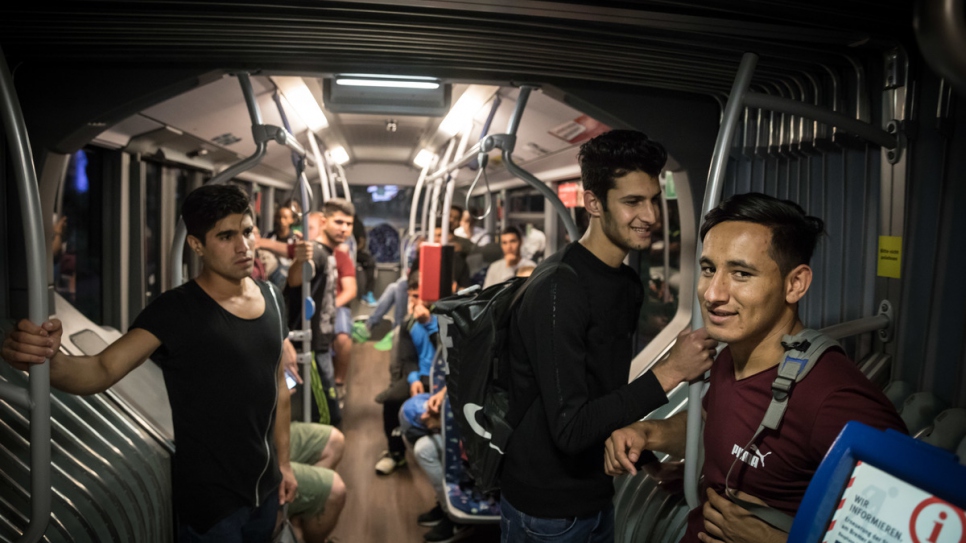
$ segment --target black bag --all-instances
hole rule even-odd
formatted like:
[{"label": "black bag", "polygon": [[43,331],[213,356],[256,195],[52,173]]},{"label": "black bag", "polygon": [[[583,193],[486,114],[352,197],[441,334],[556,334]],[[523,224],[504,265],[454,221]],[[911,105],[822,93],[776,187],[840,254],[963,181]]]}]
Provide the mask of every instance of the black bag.
[{"label": "black bag", "polygon": [[506,446],[515,425],[520,421],[509,420],[510,396],[510,370],[508,342],[510,318],[528,286],[562,266],[572,270],[566,263],[539,267],[530,278],[514,278],[483,290],[472,288],[436,302],[432,311],[438,316],[442,352],[448,368],[446,380],[448,397],[469,464],[469,471],[479,489],[487,493],[499,488],[499,474]]}]

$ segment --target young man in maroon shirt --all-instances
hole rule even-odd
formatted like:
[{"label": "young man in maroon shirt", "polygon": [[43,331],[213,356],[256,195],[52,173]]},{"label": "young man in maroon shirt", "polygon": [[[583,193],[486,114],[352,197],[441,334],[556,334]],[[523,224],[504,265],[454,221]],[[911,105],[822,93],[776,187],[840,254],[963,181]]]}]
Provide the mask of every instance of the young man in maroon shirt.
[{"label": "young man in maroon shirt", "polygon": [[[703,245],[698,293],[705,325],[712,338],[728,344],[711,367],[710,386],[702,404],[705,421],[704,505],[691,511],[684,541],[691,543],[784,541],[788,534],[760,520],[725,496],[726,479],[733,464],[727,487],[738,491],[738,498],[762,504],[794,516],[814,472],[846,421],[857,420],[879,429],[892,428],[905,432],[905,427],[892,405],[838,348],[829,350],[819,359],[807,377],[794,386],[781,426],[776,430],[764,430],[752,445],[748,445],[772,398],[771,386],[785,352],[781,343],[783,335],[795,335],[805,328],[798,315],[798,304],[811,285],[812,271],[808,264],[825,224],[818,218],[807,216],[800,206],[792,202],[756,193],[733,196],[708,213],[701,229]],[[633,472],[643,450],[656,450],[684,457],[686,411],[664,421],[642,421],[614,432],[605,445],[605,469],[610,475]]]}]

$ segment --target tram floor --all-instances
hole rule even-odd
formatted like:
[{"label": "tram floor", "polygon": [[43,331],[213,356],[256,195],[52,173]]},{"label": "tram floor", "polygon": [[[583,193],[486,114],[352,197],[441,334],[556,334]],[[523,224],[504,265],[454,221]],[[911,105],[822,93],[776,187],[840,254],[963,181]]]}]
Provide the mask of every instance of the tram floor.
[{"label": "tram floor", "polygon": [[[352,359],[347,378],[347,388],[342,428],[346,438],[343,458],[336,470],[342,477],[348,490],[347,502],[331,538],[343,543],[420,543],[428,529],[415,523],[418,515],[431,509],[435,503],[433,490],[409,452],[406,466],[387,476],[378,476],[373,467],[387,446],[382,427],[382,405],[375,402],[374,397],[389,384],[389,353],[375,350],[371,341],[353,346]],[[477,526],[472,536],[462,540],[472,543],[491,543],[499,541],[499,527],[495,525]]]}]

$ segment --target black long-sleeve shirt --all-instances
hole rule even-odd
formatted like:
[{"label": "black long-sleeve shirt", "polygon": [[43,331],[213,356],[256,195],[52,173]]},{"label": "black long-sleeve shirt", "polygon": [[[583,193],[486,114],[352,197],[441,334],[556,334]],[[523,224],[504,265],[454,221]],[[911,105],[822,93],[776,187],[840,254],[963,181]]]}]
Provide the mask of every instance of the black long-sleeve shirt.
[{"label": "black long-sleeve shirt", "polygon": [[501,480],[503,494],[518,510],[534,516],[554,518],[591,515],[609,506],[614,493],[612,479],[603,472],[604,443],[611,432],[640,419],[668,400],[651,371],[631,383],[627,382],[633,355],[633,339],[644,290],[637,275],[626,264],[613,269],[577,242],[540,264],[558,268],[530,286],[510,326],[510,356],[512,371],[511,418],[525,411],[508,444]]}]

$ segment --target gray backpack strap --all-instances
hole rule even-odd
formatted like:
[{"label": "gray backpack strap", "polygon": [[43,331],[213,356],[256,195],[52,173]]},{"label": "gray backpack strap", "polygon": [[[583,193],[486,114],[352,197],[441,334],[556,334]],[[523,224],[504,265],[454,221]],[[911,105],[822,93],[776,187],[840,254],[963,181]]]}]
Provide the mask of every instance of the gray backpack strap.
[{"label": "gray backpack strap", "polygon": [[[784,358],[778,368],[778,374],[772,384],[772,399],[758,428],[743,450],[747,451],[755,443],[764,429],[777,430],[783,417],[794,384],[802,380],[826,351],[831,347],[842,348],[835,340],[818,331],[806,328],[794,336],[784,335],[781,342],[786,352]],[[735,490],[731,488],[728,482],[732,471],[738,460],[736,456],[725,480],[726,494],[730,500],[744,508],[757,517],[778,529],[788,533],[791,529],[793,517],[768,506],[750,502],[737,498]]]},{"label": "gray backpack strap", "polygon": [[793,385],[805,377],[817,361],[828,348],[840,346],[835,340],[815,330],[806,328],[795,336],[783,335],[782,344],[786,351],[785,356],[778,369],[778,375],[772,384],[773,398],[761,423],[761,428],[776,430],[781,422]]}]

